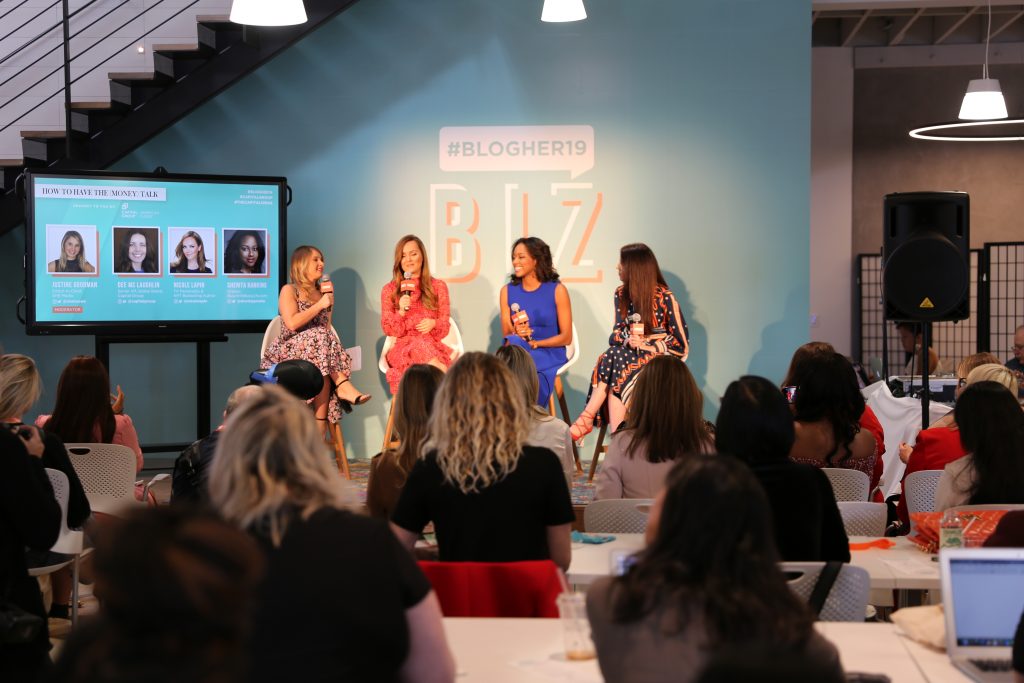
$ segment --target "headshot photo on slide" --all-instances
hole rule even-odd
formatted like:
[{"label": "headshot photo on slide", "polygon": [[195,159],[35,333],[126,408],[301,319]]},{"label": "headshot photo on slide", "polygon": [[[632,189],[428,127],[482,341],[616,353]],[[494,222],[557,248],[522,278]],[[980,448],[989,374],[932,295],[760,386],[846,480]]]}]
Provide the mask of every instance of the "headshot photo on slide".
[{"label": "headshot photo on slide", "polygon": [[113,226],[112,231],[112,238],[114,272],[121,275],[144,276],[160,275],[162,271],[160,229],[156,227],[131,227]]},{"label": "headshot photo on slide", "polygon": [[215,229],[211,227],[168,227],[168,250],[169,272],[174,276],[214,276],[216,272],[217,237]]},{"label": "headshot photo on slide", "polygon": [[224,272],[230,275],[242,275],[266,277],[268,272],[269,248],[267,230],[250,228],[224,228]]},{"label": "headshot photo on slide", "polygon": [[98,276],[98,247],[97,230],[95,225],[55,225],[51,224],[46,226],[46,246],[47,272],[61,276]]}]

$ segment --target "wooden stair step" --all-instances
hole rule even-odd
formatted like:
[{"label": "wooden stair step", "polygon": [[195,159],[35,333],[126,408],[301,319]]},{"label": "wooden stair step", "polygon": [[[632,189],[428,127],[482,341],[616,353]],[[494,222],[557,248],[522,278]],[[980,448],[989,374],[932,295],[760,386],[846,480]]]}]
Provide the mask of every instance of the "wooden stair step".
[{"label": "wooden stair step", "polygon": [[111,80],[125,81],[144,80],[153,80],[155,76],[155,72],[109,72],[107,77]]},{"label": "wooden stair step", "polygon": [[84,101],[80,102],[71,102],[69,108],[73,110],[98,110],[109,109],[112,105],[110,101]]},{"label": "wooden stair step", "polygon": [[53,139],[66,137],[65,131],[61,130],[37,131],[26,131],[22,130],[20,134],[22,138],[45,139]]},{"label": "wooden stair step", "polygon": [[14,159],[9,158],[5,159],[0,159],[0,167],[20,167],[24,166],[24,159],[22,158]]},{"label": "wooden stair step", "polygon": [[228,15],[200,15],[195,18],[198,23],[231,23],[230,16]]},{"label": "wooden stair step", "polygon": [[190,51],[196,51],[200,47],[198,43],[193,43],[191,44],[154,44],[152,47],[152,52],[174,52],[179,51],[183,52]]}]

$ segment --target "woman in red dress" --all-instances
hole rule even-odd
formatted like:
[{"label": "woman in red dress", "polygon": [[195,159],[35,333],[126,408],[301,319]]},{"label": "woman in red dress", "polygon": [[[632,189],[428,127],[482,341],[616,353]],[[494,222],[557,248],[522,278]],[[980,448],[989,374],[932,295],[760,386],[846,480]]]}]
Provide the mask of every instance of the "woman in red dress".
[{"label": "woman in red dress", "polygon": [[448,290],[444,281],[431,277],[423,241],[414,235],[406,235],[397,242],[394,256],[393,279],[381,289],[381,325],[385,334],[395,338],[395,342],[387,354],[386,359],[389,366],[386,377],[392,393],[396,394],[402,377],[407,369],[415,364],[430,364],[446,372],[452,361],[452,349],[442,342],[450,330],[450,307]]}]

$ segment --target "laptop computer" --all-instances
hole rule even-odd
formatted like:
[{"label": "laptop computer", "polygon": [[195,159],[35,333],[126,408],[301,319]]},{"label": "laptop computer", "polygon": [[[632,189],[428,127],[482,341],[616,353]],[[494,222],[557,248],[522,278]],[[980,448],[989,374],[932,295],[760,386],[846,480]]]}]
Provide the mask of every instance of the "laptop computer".
[{"label": "laptop computer", "polygon": [[946,628],[947,651],[953,664],[974,680],[987,683],[1012,681],[1011,652],[1016,628],[1024,610],[1024,548],[964,548],[958,549],[943,549],[940,553],[940,572]]}]

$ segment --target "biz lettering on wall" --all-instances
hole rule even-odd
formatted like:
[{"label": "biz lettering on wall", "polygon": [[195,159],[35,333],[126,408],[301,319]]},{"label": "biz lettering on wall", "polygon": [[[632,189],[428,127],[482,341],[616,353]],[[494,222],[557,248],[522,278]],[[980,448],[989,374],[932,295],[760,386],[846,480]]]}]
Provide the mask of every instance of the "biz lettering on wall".
[{"label": "biz lettering on wall", "polygon": [[[560,126],[501,126],[445,127],[440,130],[438,151],[440,170],[449,172],[568,171],[571,181],[594,166],[594,130],[588,125],[564,125]],[[554,263],[566,283],[600,283],[604,273],[585,254],[594,234],[603,205],[603,194],[587,182],[552,182],[541,192],[525,189],[518,183],[505,182],[503,188],[504,255],[508,254],[514,241],[523,235],[540,237],[551,246]],[[478,200],[466,186],[454,183],[430,184],[430,231],[428,247],[435,274],[450,283],[468,283],[480,275],[482,250],[479,234],[481,211]],[[531,211],[548,216],[542,230],[531,230]]]}]

